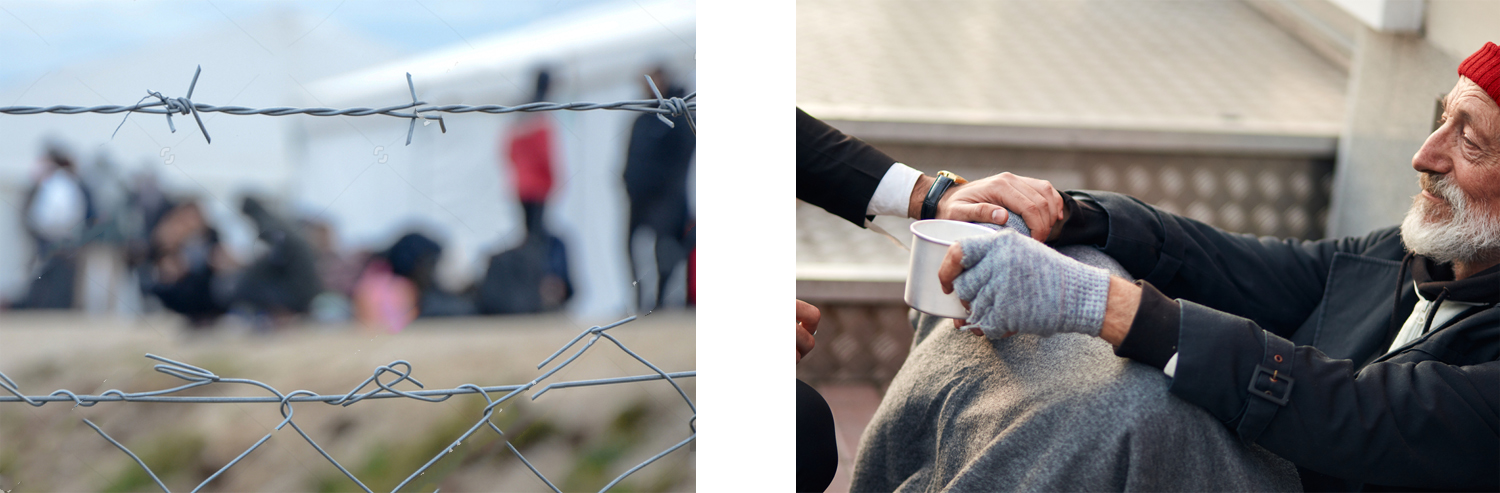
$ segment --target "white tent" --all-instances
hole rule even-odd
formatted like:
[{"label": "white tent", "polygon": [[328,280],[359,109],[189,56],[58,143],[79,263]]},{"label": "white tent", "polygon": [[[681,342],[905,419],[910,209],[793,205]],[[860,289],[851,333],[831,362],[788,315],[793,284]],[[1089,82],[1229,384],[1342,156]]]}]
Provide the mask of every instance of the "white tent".
[{"label": "white tent", "polygon": [[[522,216],[506,166],[504,130],[522,116],[472,113],[446,116],[446,135],[434,121],[418,125],[410,146],[405,145],[409,120],[385,117],[296,119],[288,128],[295,182],[290,196],[300,210],[323,215],[336,224],[344,244],[380,247],[413,228],[433,235],[446,246],[438,280],[452,288],[468,285],[482,274],[489,257],[520,242],[524,235]],[[411,102],[405,74],[412,74],[418,98],[431,104],[521,104],[531,100],[536,68],[549,67],[553,80],[549,101],[608,101],[644,99],[644,75],[656,66],[665,66],[674,84],[692,89],[695,76],[695,13],[692,1],[609,4],[489,38],[309,83],[308,93],[321,95],[318,105],[379,107]],[[560,130],[555,143],[563,168],[557,174],[546,218],[549,229],[566,241],[577,294],[572,306],[579,316],[613,316],[630,310],[634,297],[626,249],[627,204],[621,179],[630,126],[639,113],[619,111],[550,112]]]}]

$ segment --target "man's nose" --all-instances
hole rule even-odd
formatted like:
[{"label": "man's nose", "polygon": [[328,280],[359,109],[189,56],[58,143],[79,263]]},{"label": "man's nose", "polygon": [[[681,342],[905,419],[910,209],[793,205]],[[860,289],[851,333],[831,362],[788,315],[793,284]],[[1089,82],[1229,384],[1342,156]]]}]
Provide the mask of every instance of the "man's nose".
[{"label": "man's nose", "polygon": [[1451,141],[1448,137],[1451,132],[1452,122],[1439,127],[1427,138],[1422,146],[1412,158],[1412,167],[1418,172],[1443,174],[1452,170],[1452,161],[1450,151]]}]

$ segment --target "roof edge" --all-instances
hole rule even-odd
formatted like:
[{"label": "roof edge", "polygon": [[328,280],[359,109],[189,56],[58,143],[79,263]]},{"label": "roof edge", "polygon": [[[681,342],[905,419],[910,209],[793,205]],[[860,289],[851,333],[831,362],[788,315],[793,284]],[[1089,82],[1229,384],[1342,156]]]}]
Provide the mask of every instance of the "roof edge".
[{"label": "roof edge", "polygon": [[1338,132],[1297,132],[1197,130],[1160,128],[1129,128],[1098,126],[1031,125],[1002,123],[976,124],[829,119],[824,121],[845,133],[865,140],[894,143],[1034,147],[1079,150],[1136,151],[1158,151],[1192,153],[1238,153],[1328,157],[1336,155]]}]

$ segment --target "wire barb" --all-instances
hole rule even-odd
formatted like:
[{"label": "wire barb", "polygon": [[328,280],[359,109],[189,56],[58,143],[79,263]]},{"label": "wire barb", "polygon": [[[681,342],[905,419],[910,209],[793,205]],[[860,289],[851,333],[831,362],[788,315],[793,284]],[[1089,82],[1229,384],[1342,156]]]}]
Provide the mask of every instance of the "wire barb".
[{"label": "wire barb", "polygon": [[[675,128],[675,124],[667,116],[684,116],[689,126],[690,131],[696,136],[695,124],[689,111],[689,107],[683,98],[674,97],[664,99],[660,91],[654,81],[649,75],[645,75],[646,80],[650,88],[657,99],[659,109],[666,110],[667,114],[657,113],[656,117],[670,128]],[[694,99],[696,93],[688,95],[686,99]]]},{"label": "wire barb", "polygon": [[[13,395],[0,395],[0,402],[22,402],[38,407],[54,401],[71,401],[76,406],[92,406],[102,402],[241,403],[277,403],[282,420],[267,434],[196,486],[195,492],[201,490],[289,425],[298,435],[365,492],[372,492],[369,488],[299,427],[293,419],[295,402],[318,402],[346,407],[366,399],[404,398],[427,402],[442,402],[456,395],[477,393],[487,404],[478,420],[464,433],[404,480],[392,491],[400,491],[483,427],[493,430],[517,458],[550,489],[560,493],[559,488],[528,460],[491,419],[499,406],[514,396],[533,388],[580,357],[601,338],[607,339],[628,355],[652,370],[653,374],[551,383],[532,395],[533,400],[551,389],[557,389],[666,380],[679,394],[692,412],[688,423],[692,433],[685,439],[627,470],[608,483],[601,491],[611,489],[626,477],[696,440],[696,406],[675,379],[694,378],[696,371],[667,373],[634,352],[606,331],[637,319],[632,316],[607,325],[590,327],[580,333],[537,366],[541,369],[586,336],[592,336],[584,346],[549,371],[525,384],[484,387],[467,382],[454,388],[429,390],[413,376],[414,368],[410,362],[399,360],[377,367],[369,377],[346,393],[323,395],[306,389],[284,394],[272,386],[256,380],[222,377],[207,369],[149,353],[145,357],[161,362],[154,370],[188,382],[169,389],[131,393],[112,388],[97,395],[79,395],[66,389],[59,389],[46,396],[26,396],[11,378],[0,371],[0,388]],[[174,396],[170,394],[201,386],[216,384],[238,384],[259,387],[272,395],[257,397],[201,396]],[[142,459],[92,421],[85,419],[84,423],[129,456],[165,491],[170,491]],[[406,381],[422,390],[402,390],[395,387]],[[507,392],[498,399],[491,399],[490,392]],[[395,376],[385,381],[380,379],[387,374]],[[373,383],[376,388],[360,393]]]},{"label": "wire barb", "polygon": [[[666,125],[675,129],[675,124],[669,117],[683,117],[696,136],[693,114],[696,110],[696,92],[683,97],[664,97],[648,74],[646,78],[656,100],[628,100],[605,103],[581,102],[565,103],[537,102],[514,106],[492,105],[452,105],[428,106],[417,98],[411,74],[406,75],[412,103],[378,108],[359,107],[340,109],[316,107],[312,108],[280,107],[254,108],[195,103],[191,99],[201,72],[201,64],[196,70],[185,97],[170,98],[157,91],[147,91],[147,95],[135,104],[127,106],[107,105],[85,107],[79,106],[57,105],[43,107],[29,106],[0,106],[0,114],[27,115],[47,113],[61,114],[99,113],[104,114],[127,113],[110,137],[114,138],[131,113],[165,114],[170,131],[176,132],[172,114],[192,115],[206,141],[212,143],[200,115],[204,112],[216,112],[242,116],[249,115],[284,116],[302,114],[314,116],[367,116],[380,115],[410,119],[406,144],[410,146],[417,119],[436,120],[442,133],[446,133],[446,125],[442,113],[458,114],[471,113],[501,114],[520,112],[615,110],[653,113]],[[156,98],[151,102],[144,102],[150,98]]]}]

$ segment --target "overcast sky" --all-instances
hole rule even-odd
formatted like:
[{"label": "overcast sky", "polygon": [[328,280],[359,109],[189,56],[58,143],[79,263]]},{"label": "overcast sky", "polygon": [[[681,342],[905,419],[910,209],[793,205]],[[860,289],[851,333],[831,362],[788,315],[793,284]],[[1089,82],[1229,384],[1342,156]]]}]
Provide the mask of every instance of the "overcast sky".
[{"label": "overcast sky", "polygon": [[76,62],[136,51],[156,41],[203,29],[235,29],[235,24],[279,9],[299,12],[323,22],[337,22],[400,49],[417,52],[463,42],[521,26],[527,22],[602,3],[627,0],[543,0],[469,1],[416,0],[384,1],[345,0],[278,2],[235,0],[187,1],[169,0],[100,1],[0,1],[0,61],[0,87],[22,85],[44,73]]}]

